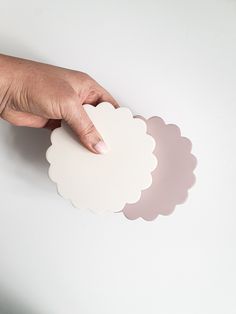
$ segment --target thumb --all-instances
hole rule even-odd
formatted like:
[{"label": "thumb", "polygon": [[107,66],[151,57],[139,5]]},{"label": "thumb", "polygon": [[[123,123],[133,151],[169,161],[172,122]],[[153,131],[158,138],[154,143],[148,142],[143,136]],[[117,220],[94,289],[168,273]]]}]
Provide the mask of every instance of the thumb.
[{"label": "thumb", "polygon": [[80,141],[83,145],[85,147],[92,152],[99,154],[103,154],[107,153],[108,149],[107,145],[106,145],[101,136],[95,127],[93,123],[84,109],[82,105],[79,106],[69,107],[68,108],[69,112],[65,115],[65,120],[79,138]]}]

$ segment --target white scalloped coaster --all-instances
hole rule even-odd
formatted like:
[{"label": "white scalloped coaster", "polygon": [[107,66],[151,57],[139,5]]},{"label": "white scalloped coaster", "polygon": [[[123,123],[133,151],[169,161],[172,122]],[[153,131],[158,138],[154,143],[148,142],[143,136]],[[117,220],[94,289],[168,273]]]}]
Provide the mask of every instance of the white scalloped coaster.
[{"label": "white scalloped coaster", "polygon": [[152,182],[152,177],[151,172],[157,167],[157,159],[153,153],[155,146],[155,141],[147,132],[146,123],[140,119],[135,119],[128,108],[121,108],[115,109],[110,103],[102,103],[95,107],[90,105],[83,105],[86,111],[103,138],[109,148],[109,153],[102,155],[91,153],[82,146],[69,128],[64,123],[60,128],[56,129],[52,132],[51,139],[52,144],[47,151],[47,159],[50,164],[49,173],[50,179],[57,184],[59,194],[65,198],[70,200],[75,207],[82,209],[88,209],[96,213],[115,212],[121,211],[126,204],[132,204],[137,202],[141,196],[141,192],[151,186]]}]

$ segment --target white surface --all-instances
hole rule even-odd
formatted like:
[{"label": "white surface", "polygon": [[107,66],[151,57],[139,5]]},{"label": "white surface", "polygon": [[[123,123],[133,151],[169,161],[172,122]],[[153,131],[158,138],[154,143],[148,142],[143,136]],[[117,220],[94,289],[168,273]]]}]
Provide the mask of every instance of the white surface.
[{"label": "white surface", "polygon": [[120,313],[151,314],[236,314],[236,228],[235,175],[236,95],[235,85],[236,77],[236,2],[228,0],[106,1],[52,1],[50,6],[46,0],[40,2],[11,0],[7,2],[1,1],[0,46],[3,52],[83,70],[91,74],[113,94],[122,105],[131,107],[135,112],[147,116],[157,115],[180,126],[182,133],[193,141],[193,153],[198,158],[197,183],[191,191],[187,202],[176,210],[172,216],[159,218],[150,224],[141,220],[129,221],[121,215],[112,215],[106,218],[75,210],[56,194],[54,185],[47,178],[47,164],[44,157],[49,143],[49,131],[18,129],[8,126],[5,122],[0,122],[0,183],[1,189],[0,222],[0,256],[1,314],[6,306],[11,313],[69,314],[116,314]]},{"label": "white surface", "polygon": [[91,105],[84,105],[85,110],[98,131],[102,136],[109,150],[106,154],[96,154],[92,153],[83,147],[78,141],[69,128],[64,124],[59,128],[53,131],[51,138],[52,145],[48,148],[46,155],[47,159],[50,163],[49,176],[57,185],[58,192],[65,198],[70,200],[75,207],[82,210],[90,210],[95,213],[102,214],[121,211],[127,203],[131,204],[135,203],[140,199],[142,191],[150,187],[152,183],[152,177],[151,173],[157,165],[157,160],[153,153],[155,146],[155,141],[151,136],[147,134],[147,127],[145,122],[140,119],[134,119],[131,111],[127,108],[120,108],[116,109],[109,103],[104,102],[95,107]]}]

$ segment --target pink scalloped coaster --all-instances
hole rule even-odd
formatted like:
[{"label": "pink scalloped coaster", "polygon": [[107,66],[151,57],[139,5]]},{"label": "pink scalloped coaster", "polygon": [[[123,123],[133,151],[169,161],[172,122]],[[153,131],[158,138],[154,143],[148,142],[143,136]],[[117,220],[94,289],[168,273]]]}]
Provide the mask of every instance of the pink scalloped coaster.
[{"label": "pink scalloped coaster", "polygon": [[160,117],[153,117],[147,120],[140,116],[136,117],[145,121],[147,125],[147,133],[155,139],[156,145],[154,152],[158,161],[158,165],[152,174],[153,179],[151,187],[142,192],[140,200],[134,204],[126,204],[122,212],[128,219],[133,220],[141,217],[142,218],[149,221],[153,220],[159,215],[168,215],[172,213],[177,205],[183,203],[186,199],[188,195],[188,190],[192,187],[195,182],[195,176],[193,172],[197,163],[196,157],[191,154],[192,143],[186,138],[181,136],[180,130],[176,125],[170,124],[166,124]]}]

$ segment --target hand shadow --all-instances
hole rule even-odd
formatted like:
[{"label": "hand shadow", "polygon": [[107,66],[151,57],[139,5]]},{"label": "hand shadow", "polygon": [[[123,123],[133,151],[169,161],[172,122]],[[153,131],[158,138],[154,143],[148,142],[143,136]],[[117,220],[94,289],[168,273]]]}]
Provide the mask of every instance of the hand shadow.
[{"label": "hand shadow", "polygon": [[29,305],[24,302],[5,289],[4,290],[1,286],[0,289],[0,313],[3,314],[40,314],[39,312],[34,309]]},{"label": "hand shadow", "polygon": [[46,151],[51,144],[50,139],[50,131],[45,129],[38,129],[23,127],[16,127],[9,124],[5,139],[6,141],[6,146],[9,156],[11,156],[11,167],[10,171],[14,171],[14,176],[18,177],[17,179],[25,181],[23,182],[29,184],[33,183],[38,188],[40,184],[43,189],[48,189],[50,182],[48,176],[48,171],[49,165],[45,157]]}]

